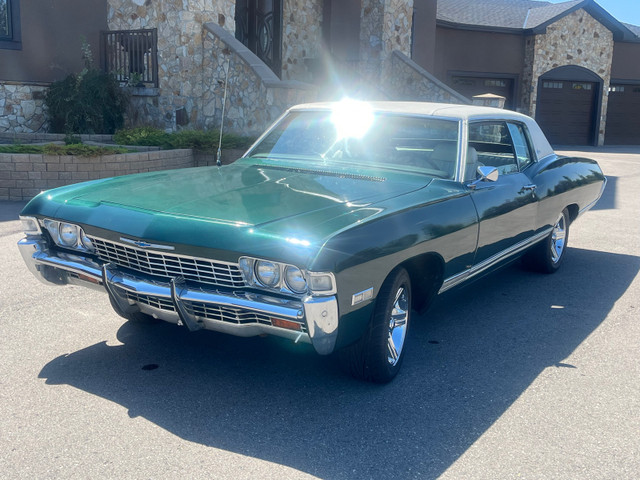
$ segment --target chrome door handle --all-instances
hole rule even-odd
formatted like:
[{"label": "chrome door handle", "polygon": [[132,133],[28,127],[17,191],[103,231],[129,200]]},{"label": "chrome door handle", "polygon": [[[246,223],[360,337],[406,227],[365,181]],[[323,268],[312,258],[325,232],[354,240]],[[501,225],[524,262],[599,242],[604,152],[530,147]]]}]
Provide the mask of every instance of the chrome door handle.
[{"label": "chrome door handle", "polygon": [[529,190],[534,191],[537,187],[538,186],[534,184],[531,184],[523,186],[523,190]]}]

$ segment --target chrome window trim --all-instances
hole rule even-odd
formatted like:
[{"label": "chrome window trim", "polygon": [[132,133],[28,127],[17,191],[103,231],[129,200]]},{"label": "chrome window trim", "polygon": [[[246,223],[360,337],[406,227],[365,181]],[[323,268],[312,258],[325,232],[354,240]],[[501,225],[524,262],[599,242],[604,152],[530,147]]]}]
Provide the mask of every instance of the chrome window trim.
[{"label": "chrome window trim", "polygon": [[541,232],[498,253],[478,264],[464,271],[450,277],[445,280],[438,293],[439,294],[444,292],[485,271],[501,261],[517,254],[548,236],[553,229],[550,227]]}]

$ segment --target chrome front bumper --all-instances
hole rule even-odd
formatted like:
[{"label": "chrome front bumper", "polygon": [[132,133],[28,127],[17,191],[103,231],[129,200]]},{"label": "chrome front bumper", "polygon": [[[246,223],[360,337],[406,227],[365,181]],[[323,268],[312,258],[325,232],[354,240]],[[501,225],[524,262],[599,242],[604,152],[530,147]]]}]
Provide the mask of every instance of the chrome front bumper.
[{"label": "chrome front bumper", "polygon": [[[29,236],[19,241],[18,246],[28,268],[43,283],[51,285],[81,285],[107,292],[115,305],[125,313],[139,311],[168,322],[187,326],[190,330],[207,329],[239,336],[251,336],[267,334],[288,338],[296,342],[311,343],[319,354],[329,354],[333,352],[337,336],[338,318],[337,300],[335,296],[319,297],[307,296],[300,300],[289,300],[251,292],[189,287],[182,278],[174,278],[167,282],[155,280],[145,275],[125,272],[110,264],[102,265],[84,256],[50,250],[42,236]],[[284,328],[273,324],[289,326]]]}]

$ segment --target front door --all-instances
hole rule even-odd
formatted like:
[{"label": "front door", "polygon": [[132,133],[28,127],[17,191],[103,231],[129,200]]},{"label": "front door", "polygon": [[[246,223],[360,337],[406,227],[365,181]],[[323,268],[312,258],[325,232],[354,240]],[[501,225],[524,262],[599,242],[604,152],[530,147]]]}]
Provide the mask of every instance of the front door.
[{"label": "front door", "polygon": [[533,161],[523,124],[509,122],[478,122],[469,124],[469,149],[473,156],[477,155],[477,164],[498,168],[499,178],[494,182],[480,182],[471,193],[473,201],[476,207],[480,223],[477,249],[474,264],[491,263],[504,255],[511,253],[521,245],[531,239],[534,234],[538,204],[538,199],[535,191],[536,187],[523,170]]},{"label": "front door", "polygon": [[237,0],[235,17],[236,31],[236,38],[246,46],[262,60],[279,78],[281,74],[282,14],[282,0]]}]

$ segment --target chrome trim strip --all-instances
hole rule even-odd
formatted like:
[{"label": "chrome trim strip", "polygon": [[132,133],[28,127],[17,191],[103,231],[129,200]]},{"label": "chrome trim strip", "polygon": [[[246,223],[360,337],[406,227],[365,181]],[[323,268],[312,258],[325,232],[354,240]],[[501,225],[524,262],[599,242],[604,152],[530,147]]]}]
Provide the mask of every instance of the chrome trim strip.
[{"label": "chrome trim strip", "polygon": [[586,206],[581,209],[578,213],[578,217],[584,213],[585,213],[593,207],[595,206],[602,196],[604,192],[605,188],[607,184],[607,178],[605,177],[599,194],[595,200]]},{"label": "chrome trim strip", "polygon": [[553,229],[550,227],[535,235],[518,243],[507,249],[494,255],[480,263],[462,272],[452,276],[446,279],[438,293],[439,294],[444,292],[481,273],[485,271],[501,261],[506,259],[524,250],[548,236]]},{"label": "chrome trim strip", "polygon": [[147,249],[147,248],[152,249],[157,249],[175,251],[175,246],[147,243],[149,242],[135,240],[123,237],[119,237],[121,241],[134,245],[140,248]]}]

